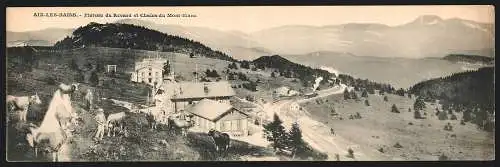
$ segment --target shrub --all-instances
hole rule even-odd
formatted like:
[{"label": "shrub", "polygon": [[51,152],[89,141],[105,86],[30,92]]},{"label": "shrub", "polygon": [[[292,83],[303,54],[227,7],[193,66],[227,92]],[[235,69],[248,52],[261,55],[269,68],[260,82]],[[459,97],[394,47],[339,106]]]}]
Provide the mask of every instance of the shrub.
[{"label": "shrub", "polygon": [[386,96],[384,96],[384,101],[388,102],[388,97]]},{"label": "shrub", "polygon": [[452,114],[450,120],[457,120],[457,116],[454,114]]},{"label": "shrub", "polygon": [[444,154],[443,152],[439,157],[439,159],[438,157],[439,161],[446,161],[450,159],[445,155]]},{"label": "shrub", "polygon": [[394,103],[391,108],[391,112],[396,113],[400,113],[400,112]]},{"label": "shrub", "polygon": [[451,128],[453,128],[451,124],[449,122],[448,124],[444,126],[444,130],[449,131],[453,131],[453,129]]},{"label": "shrub", "polygon": [[381,146],[378,150],[379,152],[384,153],[384,150]]},{"label": "shrub", "polygon": [[354,151],[350,148],[346,151],[348,151],[347,157],[352,158],[354,158]]},{"label": "shrub", "polygon": [[465,121],[462,119],[460,122],[461,125],[465,125]]},{"label": "shrub", "polygon": [[439,112],[438,115],[438,119],[441,120],[447,120],[448,118],[447,113],[443,111],[441,112]]},{"label": "shrub", "polygon": [[421,119],[422,117],[419,111],[417,110],[415,110],[414,113],[414,118],[417,119]]},{"label": "shrub", "polygon": [[398,142],[393,146],[396,148],[403,148],[403,146],[398,143],[400,142]]},{"label": "shrub", "polygon": [[411,122],[409,122],[408,125],[413,125],[413,123]]}]

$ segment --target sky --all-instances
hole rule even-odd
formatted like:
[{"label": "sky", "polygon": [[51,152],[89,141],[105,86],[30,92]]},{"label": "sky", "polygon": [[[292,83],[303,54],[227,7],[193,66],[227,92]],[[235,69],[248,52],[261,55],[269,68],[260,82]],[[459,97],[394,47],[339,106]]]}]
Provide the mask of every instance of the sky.
[{"label": "sky", "polygon": [[[425,15],[435,15],[445,19],[454,18],[458,18],[486,23],[494,23],[494,7],[485,5],[469,5],[439,6],[435,5],[433,6],[230,6],[218,7],[214,6],[204,7],[91,7],[8,7],[6,10],[6,29],[9,31],[19,32],[26,31],[39,30],[47,28],[75,28],[86,25],[90,22],[96,22],[101,23],[112,22],[127,18],[113,17],[83,17],[85,13],[103,14],[107,13],[126,14],[187,14],[196,15],[196,17],[177,17],[149,18],[141,17],[133,19],[149,20],[159,24],[172,24],[186,26],[207,27],[215,29],[230,31],[234,30],[249,33],[265,29],[287,25],[302,25],[317,26],[332,25],[348,23],[379,23],[391,26],[404,24],[415,20],[418,16]],[[34,14],[38,12],[47,13],[72,12],[82,16],[82,17],[35,17]]]}]

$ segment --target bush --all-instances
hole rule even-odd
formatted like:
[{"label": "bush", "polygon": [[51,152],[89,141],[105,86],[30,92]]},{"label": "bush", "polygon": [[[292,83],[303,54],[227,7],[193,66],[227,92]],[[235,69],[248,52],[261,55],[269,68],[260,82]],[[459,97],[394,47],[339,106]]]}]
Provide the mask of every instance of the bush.
[{"label": "bush", "polygon": [[417,110],[415,110],[414,113],[414,118],[417,119],[421,119],[422,117],[419,111]]},{"label": "bush", "polygon": [[457,120],[457,116],[454,114],[452,114],[450,120]]},{"label": "bush", "polygon": [[449,131],[453,131],[453,128],[451,124],[450,123],[446,123],[448,124],[444,126],[444,130]]},{"label": "bush", "polygon": [[438,115],[438,119],[441,120],[447,120],[448,118],[447,113],[443,111],[441,112],[439,112]]},{"label": "bush", "polygon": [[384,101],[388,102],[388,97],[386,96],[384,96]]},{"label": "bush", "polygon": [[398,143],[400,142],[398,142],[393,146],[396,148],[403,148],[403,146]]},{"label": "bush", "polygon": [[348,151],[347,157],[352,158],[354,158],[354,151],[350,148],[346,151]]},{"label": "bush", "polygon": [[384,150],[381,146],[378,150],[379,152],[384,153]]},{"label": "bush", "polygon": [[444,154],[443,152],[439,157],[439,159],[438,157],[439,161],[446,161],[450,159],[445,155]]},{"label": "bush", "polygon": [[462,119],[460,122],[461,125],[465,125],[465,121]]},{"label": "bush", "polygon": [[391,112],[396,113],[400,113],[400,112],[394,103],[391,108]]}]

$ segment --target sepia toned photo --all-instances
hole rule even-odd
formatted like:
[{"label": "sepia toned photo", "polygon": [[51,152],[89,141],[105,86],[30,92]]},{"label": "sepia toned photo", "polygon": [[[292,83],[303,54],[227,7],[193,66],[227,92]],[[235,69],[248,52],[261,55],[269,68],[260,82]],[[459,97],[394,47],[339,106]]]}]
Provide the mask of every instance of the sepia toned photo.
[{"label": "sepia toned photo", "polygon": [[8,162],[84,162],[161,161],[420,161],[495,160],[495,90],[494,85],[495,57],[494,46],[495,28],[494,7],[485,5],[409,6],[274,6],[108,7],[6,7],[6,118],[6,157]]}]

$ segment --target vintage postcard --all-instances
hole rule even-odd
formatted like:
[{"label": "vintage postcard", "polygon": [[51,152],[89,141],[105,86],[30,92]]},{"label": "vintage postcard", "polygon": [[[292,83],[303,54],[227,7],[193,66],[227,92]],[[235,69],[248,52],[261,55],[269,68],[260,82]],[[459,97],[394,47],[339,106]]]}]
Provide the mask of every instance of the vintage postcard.
[{"label": "vintage postcard", "polygon": [[418,161],[495,160],[494,35],[494,6],[461,5],[457,6],[277,6],[131,7],[6,7],[6,112],[6,153],[8,162],[45,161],[74,162],[135,161]]}]

